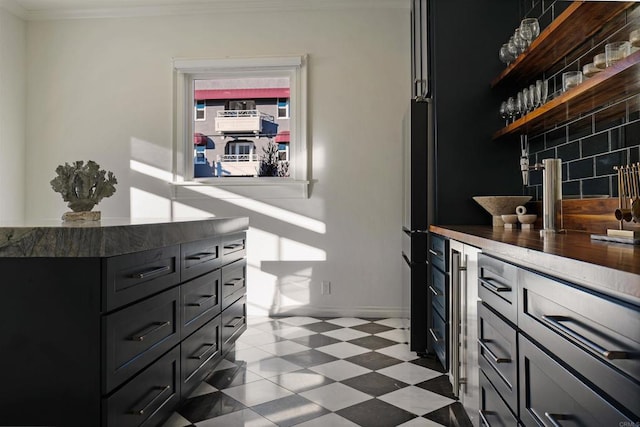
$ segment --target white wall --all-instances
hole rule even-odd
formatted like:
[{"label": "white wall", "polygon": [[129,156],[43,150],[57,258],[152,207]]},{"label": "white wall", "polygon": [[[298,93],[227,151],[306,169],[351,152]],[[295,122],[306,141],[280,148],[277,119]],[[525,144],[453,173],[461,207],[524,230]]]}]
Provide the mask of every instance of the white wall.
[{"label": "white wall", "polygon": [[[49,188],[57,164],[80,159],[92,159],[118,176],[117,194],[98,205],[104,216],[134,216],[159,217],[200,215],[249,216],[249,300],[251,312],[288,313],[327,315],[401,315],[404,311],[402,304],[400,240],[401,230],[401,121],[410,97],[409,5],[399,1],[397,8],[350,8],[307,10],[289,10],[136,18],[90,19],[30,22],[28,30],[28,105],[29,109],[27,157],[38,161],[27,165],[27,216],[32,217],[57,217],[67,209],[59,196]],[[310,199],[278,199],[255,203],[250,200],[199,198],[172,202],[170,186],[165,181],[172,170],[172,58],[278,55],[309,53],[309,133],[313,184]],[[130,167],[130,159],[154,167],[148,173]],[[331,280],[332,295],[320,295],[321,280]]]},{"label": "white wall", "polygon": [[26,89],[26,35],[27,27],[25,22],[0,6],[0,221],[23,219],[25,211],[25,155],[27,142],[25,138]]}]

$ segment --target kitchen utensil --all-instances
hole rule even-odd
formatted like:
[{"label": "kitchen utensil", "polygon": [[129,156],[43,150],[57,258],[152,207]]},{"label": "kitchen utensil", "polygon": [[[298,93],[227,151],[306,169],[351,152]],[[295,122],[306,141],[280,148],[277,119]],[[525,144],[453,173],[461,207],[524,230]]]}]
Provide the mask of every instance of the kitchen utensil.
[{"label": "kitchen utensil", "polygon": [[610,67],[630,54],[630,50],[631,44],[627,41],[622,41],[620,42],[616,42],[610,43],[605,45],[605,61],[606,67]]},{"label": "kitchen utensil", "polygon": [[640,162],[636,164],[632,164],[632,180],[633,192],[631,206],[631,215],[634,222],[640,222]]}]

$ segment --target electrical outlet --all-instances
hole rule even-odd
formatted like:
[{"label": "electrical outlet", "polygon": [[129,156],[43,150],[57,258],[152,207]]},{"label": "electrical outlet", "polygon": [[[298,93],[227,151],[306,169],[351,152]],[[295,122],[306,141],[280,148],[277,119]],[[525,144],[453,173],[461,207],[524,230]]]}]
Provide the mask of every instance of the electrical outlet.
[{"label": "electrical outlet", "polygon": [[327,295],[331,294],[331,282],[326,280],[323,280],[321,283],[321,294],[323,295]]}]

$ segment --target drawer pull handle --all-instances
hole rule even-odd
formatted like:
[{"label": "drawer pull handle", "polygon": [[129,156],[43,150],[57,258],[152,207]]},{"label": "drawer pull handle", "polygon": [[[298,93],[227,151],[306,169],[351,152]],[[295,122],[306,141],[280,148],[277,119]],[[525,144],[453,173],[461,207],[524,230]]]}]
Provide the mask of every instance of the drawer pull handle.
[{"label": "drawer pull handle", "polygon": [[486,418],[485,413],[483,410],[479,410],[479,414],[481,421],[485,427],[491,427],[489,423]]},{"label": "drawer pull handle", "polygon": [[570,320],[570,318],[562,316],[556,316],[542,315],[542,320],[566,338],[568,337],[572,338],[596,353],[609,360],[622,359],[628,359],[628,353],[623,351],[613,351],[607,350],[564,325],[559,322]]},{"label": "drawer pull handle", "polygon": [[244,278],[236,278],[224,283],[225,286],[235,286],[244,282]]},{"label": "drawer pull handle", "polygon": [[202,260],[213,259],[217,257],[217,253],[215,252],[200,252],[202,253],[198,253],[191,255],[187,256],[186,259],[191,260],[196,260],[200,261]]},{"label": "drawer pull handle", "polygon": [[206,344],[202,344],[207,346],[201,354],[193,356],[190,356],[190,359],[193,359],[202,360],[207,353],[216,349],[217,347],[216,343],[211,344],[207,343],[204,343]]},{"label": "drawer pull handle", "polygon": [[480,277],[478,279],[483,286],[489,290],[493,292],[509,292],[512,290],[510,286],[499,284],[498,286],[491,281],[495,279],[489,279]]},{"label": "drawer pull handle", "polygon": [[501,358],[497,357],[493,351],[486,345],[487,340],[478,339],[478,343],[481,347],[490,357],[494,362],[495,363],[510,363],[512,359],[508,358]]},{"label": "drawer pull handle", "polygon": [[434,250],[430,248],[428,252],[437,257],[442,257],[443,255],[443,253],[439,251]]},{"label": "drawer pull handle", "polygon": [[200,307],[205,303],[210,300],[216,297],[215,293],[214,295],[205,295],[197,301],[192,303],[186,304],[189,306],[193,306]]},{"label": "drawer pull handle", "polygon": [[171,324],[170,320],[165,322],[161,323],[156,322],[143,331],[143,333],[139,335],[135,335],[130,337],[129,340],[134,341],[144,341],[145,338],[149,335],[153,333],[158,331],[163,328],[170,325]]},{"label": "drawer pull handle", "polygon": [[236,249],[240,247],[242,247],[245,245],[242,243],[233,243],[235,244],[230,244],[224,245],[224,249],[228,249],[232,250]]},{"label": "drawer pull handle", "polygon": [[437,333],[436,332],[433,328],[429,328],[429,331],[435,342],[438,343],[442,341],[442,338],[438,337]]},{"label": "drawer pull handle", "polygon": [[145,279],[151,277],[170,271],[170,267],[168,266],[164,266],[160,267],[154,268],[153,269],[143,272],[139,273],[135,273],[130,276],[131,278],[140,279]]},{"label": "drawer pull handle", "polygon": [[567,420],[571,419],[571,415],[557,414],[552,414],[548,412],[543,413],[548,420],[549,420],[553,427],[562,427],[558,420]]},{"label": "drawer pull handle", "polygon": [[171,388],[168,384],[167,386],[159,387],[155,387],[151,390],[159,390],[159,394],[158,392],[145,406],[140,409],[134,409],[129,411],[129,414],[136,415],[144,415],[147,410],[168,390]]},{"label": "drawer pull handle", "polygon": [[440,296],[442,295],[439,290],[438,290],[434,288],[430,285],[428,287],[431,292],[436,296]]},{"label": "drawer pull handle", "polygon": [[240,317],[234,317],[231,322],[225,325],[225,327],[235,328],[244,322],[244,316]]}]

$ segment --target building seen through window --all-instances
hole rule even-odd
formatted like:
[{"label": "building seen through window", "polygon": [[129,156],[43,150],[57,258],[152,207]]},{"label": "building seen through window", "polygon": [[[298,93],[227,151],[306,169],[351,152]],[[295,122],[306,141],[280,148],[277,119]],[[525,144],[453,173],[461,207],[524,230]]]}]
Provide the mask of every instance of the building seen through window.
[{"label": "building seen through window", "polygon": [[272,77],[258,78],[235,78],[193,79],[194,114],[193,116],[194,142],[194,178],[220,177],[288,176],[289,164],[290,126],[289,121],[290,83],[288,77]]}]

